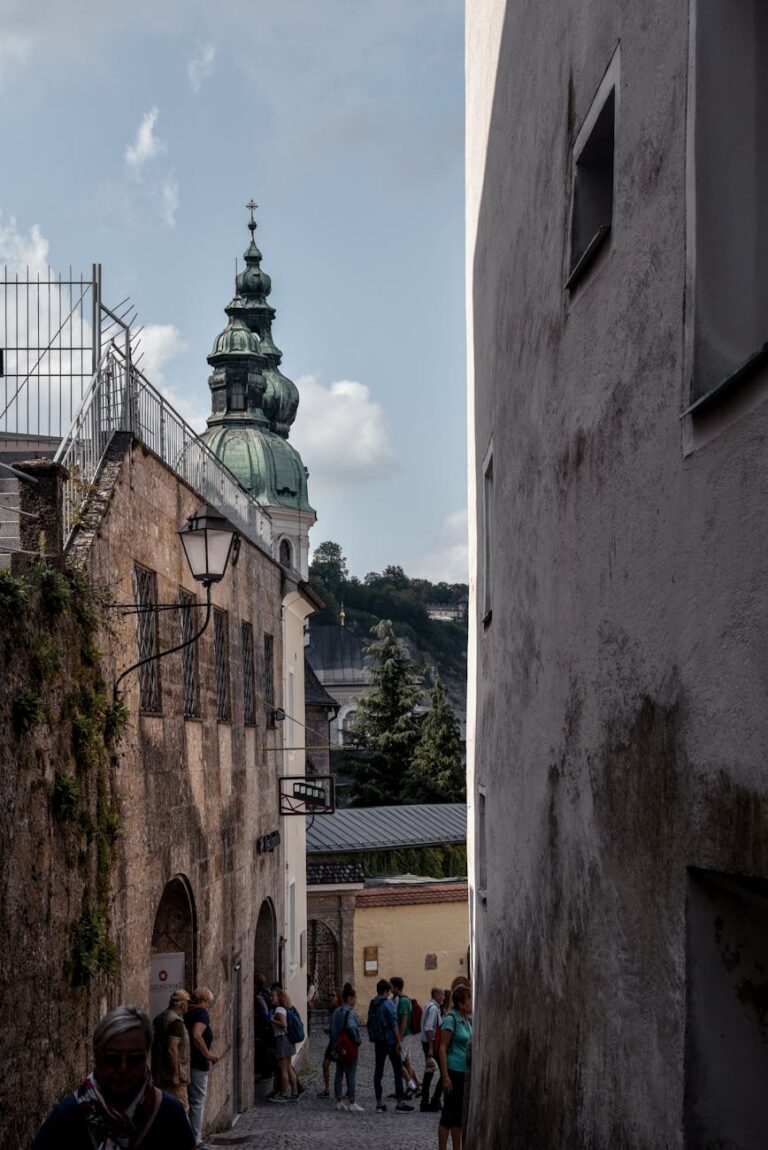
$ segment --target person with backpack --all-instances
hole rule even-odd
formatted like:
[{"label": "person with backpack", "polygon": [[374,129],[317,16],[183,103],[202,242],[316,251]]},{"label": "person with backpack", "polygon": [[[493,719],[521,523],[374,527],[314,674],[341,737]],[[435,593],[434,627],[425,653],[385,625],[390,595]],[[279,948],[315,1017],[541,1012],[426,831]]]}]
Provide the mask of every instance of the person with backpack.
[{"label": "person with backpack", "polygon": [[369,1005],[367,1024],[369,1038],[375,1047],[374,1089],[377,1113],[385,1112],[387,1108],[383,1101],[382,1087],[384,1067],[388,1058],[392,1066],[395,1082],[396,1112],[400,1113],[413,1111],[413,1107],[407,1104],[404,1093],[400,1052],[400,1037],[395,1007],[392,998],[392,986],[387,980],[381,979],[377,984],[377,993]]},{"label": "person with backpack", "polygon": [[287,993],[281,988],[274,988],[271,993],[272,1013],[271,1021],[275,1044],[275,1056],[280,1087],[280,1091],[268,1100],[275,1103],[298,1102],[299,1093],[297,1077],[292,1065],[292,1059],[296,1049],[295,1042],[303,1040],[303,1026],[301,1039],[297,1039],[297,1032],[289,1025],[292,1021],[295,1010]]},{"label": "person with backpack", "polygon": [[[356,992],[350,984],[346,983],[342,992],[342,1004],[335,1009],[331,1019],[329,1037],[336,1050],[335,1094],[336,1109],[341,1111],[362,1112],[364,1108],[356,1103],[355,1098],[357,1063],[361,1038],[358,1019],[355,1012]],[[343,1082],[346,1075],[347,1085],[347,1100],[343,1101],[342,1094]]]},{"label": "person with backpack", "polygon": [[461,1150],[462,1132],[463,1099],[467,1064],[467,1051],[472,1033],[472,992],[466,985],[458,985],[452,993],[452,1008],[442,1020],[439,1056],[444,1096],[443,1107],[438,1130],[438,1150],[447,1150],[448,1138],[450,1133],[453,1150]]},{"label": "person with backpack", "polygon": [[[403,1065],[405,1070],[406,1090],[406,1097],[410,1098],[421,1094],[421,1088],[416,1072],[415,1058],[421,1053],[420,1046],[421,1008],[418,1003],[404,993],[404,980],[398,976],[393,976],[389,980],[393,989],[399,1030]],[[418,1018],[414,1017],[418,1010]]]}]

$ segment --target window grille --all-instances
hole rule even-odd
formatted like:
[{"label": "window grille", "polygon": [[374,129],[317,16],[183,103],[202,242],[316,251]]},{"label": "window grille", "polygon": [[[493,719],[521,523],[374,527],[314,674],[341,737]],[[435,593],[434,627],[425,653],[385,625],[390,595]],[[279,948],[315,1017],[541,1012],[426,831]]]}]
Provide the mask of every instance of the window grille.
[{"label": "window grille", "polygon": [[267,726],[271,728],[275,726],[274,711],[275,702],[274,681],[274,639],[272,635],[264,634],[264,684],[263,695],[267,705]]},{"label": "window grille", "polygon": [[226,613],[214,608],[214,650],[216,685],[217,715],[218,721],[229,721],[231,716],[229,678],[229,655]]},{"label": "window grille", "polygon": [[249,725],[255,725],[256,721],[255,682],[253,632],[253,625],[244,621],[241,625],[241,642],[243,669],[244,712],[244,724]]},{"label": "window grille", "polygon": [[138,668],[140,711],[154,713],[161,713],[160,673],[157,658],[159,651],[157,613],[149,608],[157,606],[157,596],[156,573],[135,564],[134,568],[135,600],[140,609],[137,613],[137,651],[139,660],[153,659]]},{"label": "window grille", "polygon": [[180,617],[180,642],[190,644],[181,650],[184,716],[188,718],[200,718],[199,688],[198,655],[197,643],[190,642],[199,626],[196,610],[198,600],[195,595],[180,588],[179,593],[179,602],[182,608],[179,613]]}]

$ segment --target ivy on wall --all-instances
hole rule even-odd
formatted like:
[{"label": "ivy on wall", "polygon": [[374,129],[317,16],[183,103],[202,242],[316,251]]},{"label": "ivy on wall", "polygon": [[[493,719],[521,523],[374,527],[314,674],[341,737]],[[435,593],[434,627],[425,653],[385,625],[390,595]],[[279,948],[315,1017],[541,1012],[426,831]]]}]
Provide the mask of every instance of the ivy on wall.
[{"label": "ivy on wall", "polygon": [[121,825],[110,773],[128,716],[123,704],[109,701],[95,638],[105,621],[105,600],[80,573],[65,573],[42,562],[26,576],[16,576],[5,570],[0,571],[0,622],[4,639],[0,647],[0,671],[7,689],[6,707],[0,710],[0,736],[10,764],[15,764],[19,784],[25,767],[43,767],[47,781],[51,830],[63,853],[69,873],[60,875],[62,888],[73,878],[83,890],[80,916],[71,923],[71,952],[65,970],[75,985],[86,986],[95,976],[112,974],[118,964],[110,914],[110,903]]}]

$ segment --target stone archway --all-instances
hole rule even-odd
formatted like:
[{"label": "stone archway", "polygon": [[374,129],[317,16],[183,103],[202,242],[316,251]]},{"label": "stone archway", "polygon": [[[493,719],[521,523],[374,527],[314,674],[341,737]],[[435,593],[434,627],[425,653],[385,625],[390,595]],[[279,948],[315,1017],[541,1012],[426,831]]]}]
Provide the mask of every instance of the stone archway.
[{"label": "stone archway", "polygon": [[316,988],[316,999],[319,1009],[327,1009],[330,992],[340,984],[339,944],[335,934],[327,924],[317,919],[313,919],[308,922],[308,971]]},{"label": "stone archway", "polygon": [[[270,984],[277,979],[277,923],[273,902],[269,899],[264,899],[261,905],[257,920],[254,939],[254,983],[258,975],[263,976],[268,991]],[[263,1080],[271,1080],[274,1069],[273,1044],[270,1024],[254,1000],[254,1069],[256,1081]],[[257,1097],[259,1093],[257,1084]]]},{"label": "stone archway", "polygon": [[[187,879],[182,875],[176,875],[165,885],[156,914],[152,936],[151,984],[150,989],[153,1010],[165,1008],[171,990],[180,985],[190,989],[194,986],[196,977],[197,926],[193,895]],[[167,961],[157,959],[159,955],[167,956]]]}]

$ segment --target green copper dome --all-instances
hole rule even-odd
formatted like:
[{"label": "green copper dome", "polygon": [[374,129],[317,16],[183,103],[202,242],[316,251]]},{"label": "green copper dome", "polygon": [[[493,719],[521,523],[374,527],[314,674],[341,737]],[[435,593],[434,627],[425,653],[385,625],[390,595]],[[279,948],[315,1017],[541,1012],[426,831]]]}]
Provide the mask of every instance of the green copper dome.
[{"label": "green copper dome", "polygon": [[208,430],[200,437],[248,490],[266,506],[291,508],[314,513],[308,502],[307,473],[299,454],[287,441],[299,405],[299,393],[296,385],[278,369],[283,355],[272,339],[271,326],[276,311],[265,300],[271,289],[271,279],[260,267],[261,255],[254,241],[255,222],[252,216],[248,225],[252,238],[245,254],[246,269],[236,277],[236,298],[225,308],[230,322],[216,338],[208,361],[214,370],[208,380],[212,395],[212,413],[208,420]]}]

